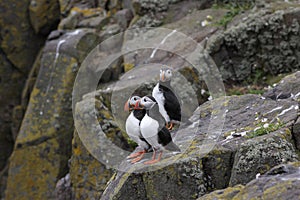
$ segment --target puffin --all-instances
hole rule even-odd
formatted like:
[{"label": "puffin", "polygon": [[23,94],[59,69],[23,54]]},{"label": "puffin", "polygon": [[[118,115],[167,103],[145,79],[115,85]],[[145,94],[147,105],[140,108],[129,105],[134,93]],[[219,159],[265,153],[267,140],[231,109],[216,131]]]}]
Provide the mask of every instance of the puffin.
[{"label": "puffin", "polygon": [[141,121],[145,115],[146,114],[146,110],[142,109],[140,109],[136,106],[141,97],[137,96],[132,96],[132,97],[128,99],[124,106],[124,110],[127,111],[132,111],[128,117],[125,124],[126,130],[127,133],[130,138],[138,144],[138,145],[137,149],[141,150],[131,154],[126,158],[130,159],[134,159],[130,161],[132,162],[130,163],[135,163],[141,160],[146,152],[151,148],[150,144],[142,137],[140,129],[140,125]]},{"label": "puffin", "polygon": [[172,130],[173,126],[173,121],[181,121],[181,106],[179,102],[179,101],[174,93],[172,88],[170,84],[171,83],[172,73],[172,69],[168,68],[162,68],[160,71],[160,79],[156,86],[154,88],[152,92],[152,95],[156,100],[159,106],[159,110],[162,115],[167,123],[168,130]]},{"label": "puffin", "polygon": [[[175,152],[180,152],[180,148],[172,141],[172,138],[170,133],[166,126],[166,122],[164,118],[161,114],[159,110],[159,106],[157,100],[152,96],[145,96],[139,100],[137,106],[138,107],[147,111],[141,122],[140,126],[141,134],[152,147],[153,151],[153,155],[151,160],[145,162],[144,164],[152,164],[160,161],[162,156],[163,150],[167,150]],[[159,153],[157,160],[156,158],[156,154]]]}]

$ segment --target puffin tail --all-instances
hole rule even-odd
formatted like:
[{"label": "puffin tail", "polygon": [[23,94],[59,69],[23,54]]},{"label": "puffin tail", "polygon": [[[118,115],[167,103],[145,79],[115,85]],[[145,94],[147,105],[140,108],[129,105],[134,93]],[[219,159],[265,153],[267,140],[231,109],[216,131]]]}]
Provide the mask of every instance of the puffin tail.
[{"label": "puffin tail", "polygon": [[164,148],[170,151],[177,152],[181,152],[180,148],[173,142],[171,140],[171,142],[167,144]]}]

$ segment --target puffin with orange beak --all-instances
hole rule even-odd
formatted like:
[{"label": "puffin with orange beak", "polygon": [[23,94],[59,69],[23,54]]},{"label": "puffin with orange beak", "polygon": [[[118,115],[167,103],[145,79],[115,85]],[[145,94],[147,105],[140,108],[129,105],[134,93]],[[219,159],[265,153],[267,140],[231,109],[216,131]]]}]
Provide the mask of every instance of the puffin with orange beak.
[{"label": "puffin with orange beak", "polygon": [[141,160],[146,152],[151,148],[150,144],[142,137],[140,129],[140,125],[141,121],[145,115],[146,111],[137,107],[138,103],[138,102],[141,98],[138,96],[132,96],[132,97],[128,99],[124,106],[124,110],[127,111],[132,111],[128,117],[126,121],[126,131],[129,137],[138,144],[138,148],[137,146],[138,151],[129,155],[127,158],[131,160],[132,158],[131,163],[135,163]]},{"label": "puffin with orange beak", "polygon": [[[153,151],[153,155],[151,160],[145,162],[144,164],[152,164],[160,161],[162,156],[163,150],[167,150],[176,152],[180,152],[179,148],[172,140],[171,135],[169,131],[166,127],[166,123],[164,118],[161,114],[159,110],[159,106],[154,97],[150,96],[146,96],[140,99],[138,103],[138,107],[147,111],[141,122],[140,127],[141,133],[143,137],[152,147]],[[158,157],[156,158],[156,153],[159,153]]]},{"label": "puffin with orange beak", "polygon": [[156,86],[154,88],[152,92],[152,95],[156,100],[159,106],[159,110],[162,115],[167,123],[167,127],[170,131],[173,127],[173,121],[181,121],[181,107],[179,102],[176,96],[173,91],[173,88],[171,87],[172,71],[170,68],[162,68],[160,71],[160,79]]}]

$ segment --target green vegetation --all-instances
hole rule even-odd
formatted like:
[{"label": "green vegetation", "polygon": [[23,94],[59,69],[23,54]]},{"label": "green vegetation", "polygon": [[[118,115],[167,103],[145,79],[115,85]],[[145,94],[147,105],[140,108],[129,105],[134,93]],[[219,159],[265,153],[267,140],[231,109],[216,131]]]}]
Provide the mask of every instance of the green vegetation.
[{"label": "green vegetation", "polygon": [[261,128],[258,128],[258,129],[254,131],[254,130],[248,133],[247,132],[246,138],[252,138],[268,134],[277,130],[282,127],[283,127],[284,124],[281,122],[279,118],[277,118],[277,123],[273,123],[267,124],[269,123],[263,123],[265,124],[260,123],[257,125]]},{"label": "green vegetation", "polygon": [[239,14],[243,12],[252,8],[254,4],[253,2],[247,2],[241,3],[237,1],[228,3],[225,3],[215,0],[215,2],[212,7],[212,8],[217,9],[227,9],[228,11],[223,18],[214,24],[214,25],[226,27],[229,22],[231,22],[234,17]]}]

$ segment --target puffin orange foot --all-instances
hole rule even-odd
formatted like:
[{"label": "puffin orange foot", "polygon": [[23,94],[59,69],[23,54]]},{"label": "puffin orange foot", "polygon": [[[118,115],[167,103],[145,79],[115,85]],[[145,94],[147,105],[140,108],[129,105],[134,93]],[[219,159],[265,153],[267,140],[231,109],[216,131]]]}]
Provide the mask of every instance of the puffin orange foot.
[{"label": "puffin orange foot", "polygon": [[132,165],[133,164],[140,161],[144,156],[144,153],[142,153],[142,154],[132,160],[131,161]]},{"label": "puffin orange foot", "polygon": [[157,159],[155,159],[155,153],[154,156],[151,158],[153,159],[145,162],[143,163],[147,165],[149,164],[153,164],[159,162],[162,156],[162,152],[161,151]]},{"label": "puffin orange foot", "polygon": [[149,164],[153,164],[159,162],[160,159],[155,159],[153,160],[152,160],[144,162],[144,164],[149,165]]},{"label": "puffin orange foot", "polygon": [[135,158],[139,156],[140,156],[140,155],[145,153],[145,150],[141,151],[138,152],[134,153],[133,153],[128,156],[127,155],[127,159],[130,159]]},{"label": "puffin orange foot", "polygon": [[168,125],[167,123],[167,126],[168,130],[172,130],[174,125],[171,121]]}]

